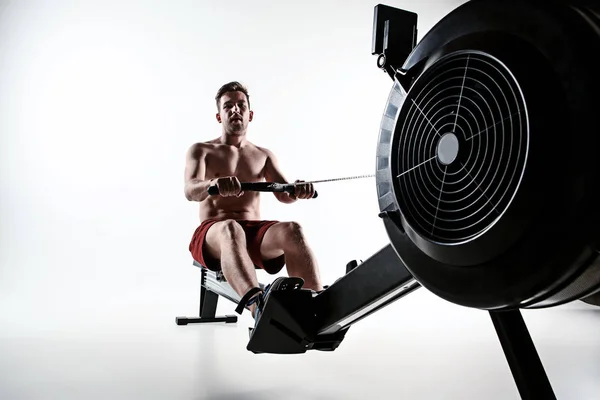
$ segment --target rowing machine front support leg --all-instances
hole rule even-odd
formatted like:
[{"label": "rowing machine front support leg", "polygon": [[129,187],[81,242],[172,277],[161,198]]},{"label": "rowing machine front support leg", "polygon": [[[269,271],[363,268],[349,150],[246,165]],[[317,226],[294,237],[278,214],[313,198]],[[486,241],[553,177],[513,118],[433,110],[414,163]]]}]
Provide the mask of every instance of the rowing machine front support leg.
[{"label": "rowing machine front support leg", "polygon": [[521,313],[519,309],[508,311],[489,311],[495,329],[500,340],[501,345],[520,394],[523,399],[534,399],[557,400],[536,349]]}]

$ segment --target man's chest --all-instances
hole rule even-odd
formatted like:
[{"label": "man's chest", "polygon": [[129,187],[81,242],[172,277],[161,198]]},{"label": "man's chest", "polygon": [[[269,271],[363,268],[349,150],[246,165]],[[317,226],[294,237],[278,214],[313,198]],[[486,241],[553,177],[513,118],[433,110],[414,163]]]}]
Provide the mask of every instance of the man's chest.
[{"label": "man's chest", "polygon": [[215,153],[207,156],[207,174],[216,177],[231,176],[235,176],[239,179],[248,181],[262,178],[266,161],[266,157],[261,152],[250,152],[238,151],[237,152]]}]

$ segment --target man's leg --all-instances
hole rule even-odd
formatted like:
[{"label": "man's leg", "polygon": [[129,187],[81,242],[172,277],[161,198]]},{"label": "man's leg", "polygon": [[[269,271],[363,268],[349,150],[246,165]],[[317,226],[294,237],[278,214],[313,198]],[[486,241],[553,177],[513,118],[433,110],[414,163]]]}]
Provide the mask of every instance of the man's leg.
[{"label": "man's leg", "polygon": [[[222,272],[230,285],[241,298],[251,289],[259,286],[258,280],[255,267],[248,253],[246,246],[246,236],[244,231],[240,224],[233,220],[219,221],[209,228],[206,234],[204,245],[204,249],[212,258],[220,260]],[[253,317],[256,305],[254,304],[249,307]]]},{"label": "man's leg", "polygon": [[289,276],[298,277],[302,278],[305,282],[303,287],[317,291],[323,290],[317,260],[305,237],[301,227],[297,222],[279,222],[269,227],[265,234],[261,244],[261,252],[263,259],[267,260],[276,258],[284,254],[285,256],[286,268]]}]

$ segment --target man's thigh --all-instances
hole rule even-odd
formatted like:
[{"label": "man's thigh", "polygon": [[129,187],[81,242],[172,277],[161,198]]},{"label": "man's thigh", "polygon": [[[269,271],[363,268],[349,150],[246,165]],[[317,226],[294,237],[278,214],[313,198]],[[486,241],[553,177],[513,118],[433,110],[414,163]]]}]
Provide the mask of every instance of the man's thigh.
[{"label": "man's thigh", "polygon": [[[290,239],[289,235],[291,223],[287,222],[277,222],[269,227],[265,232],[260,245],[260,254],[263,260],[269,260],[277,258],[284,254],[283,250],[285,241]],[[203,250],[205,254],[214,259],[220,259],[221,255],[222,232],[225,224],[238,224],[234,221],[231,220],[227,221],[220,221],[211,225],[206,232],[204,241]],[[252,238],[246,238],[247,241]]]}]

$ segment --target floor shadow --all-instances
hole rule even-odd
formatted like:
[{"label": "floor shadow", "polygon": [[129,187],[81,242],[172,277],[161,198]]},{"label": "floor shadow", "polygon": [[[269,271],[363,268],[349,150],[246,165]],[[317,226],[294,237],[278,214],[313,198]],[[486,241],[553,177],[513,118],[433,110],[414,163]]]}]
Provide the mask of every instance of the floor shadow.
[{"label": "floor shadow", "polygon": [[[219,392],[221,393],[210,393],[207,398],[211,400],[265,400],[277,397],[277,395],[270,396],[265,394],[264,391],[260,391],[249,391],[243,392],[239,391],[235,392],[234,391],[227,393]],[[281,394],[278,395],[281,397]]]},{"label": "floor shadow", "polygon": [[[266,390],[262,389],[247,391],[232,391],[225,393],[221,391],[218,393],[210,393],[206,399],[215,400],[274,400],[278,399],[293,400],[300,399],[323,400],[330,400],[337,397],[334,395],[319,394],[312,392],[303,391],[297,387],[292,388],[288,387],[282,387],[280,388],[274,388]],[[289,392],[292,391],[293,395]]]}]

